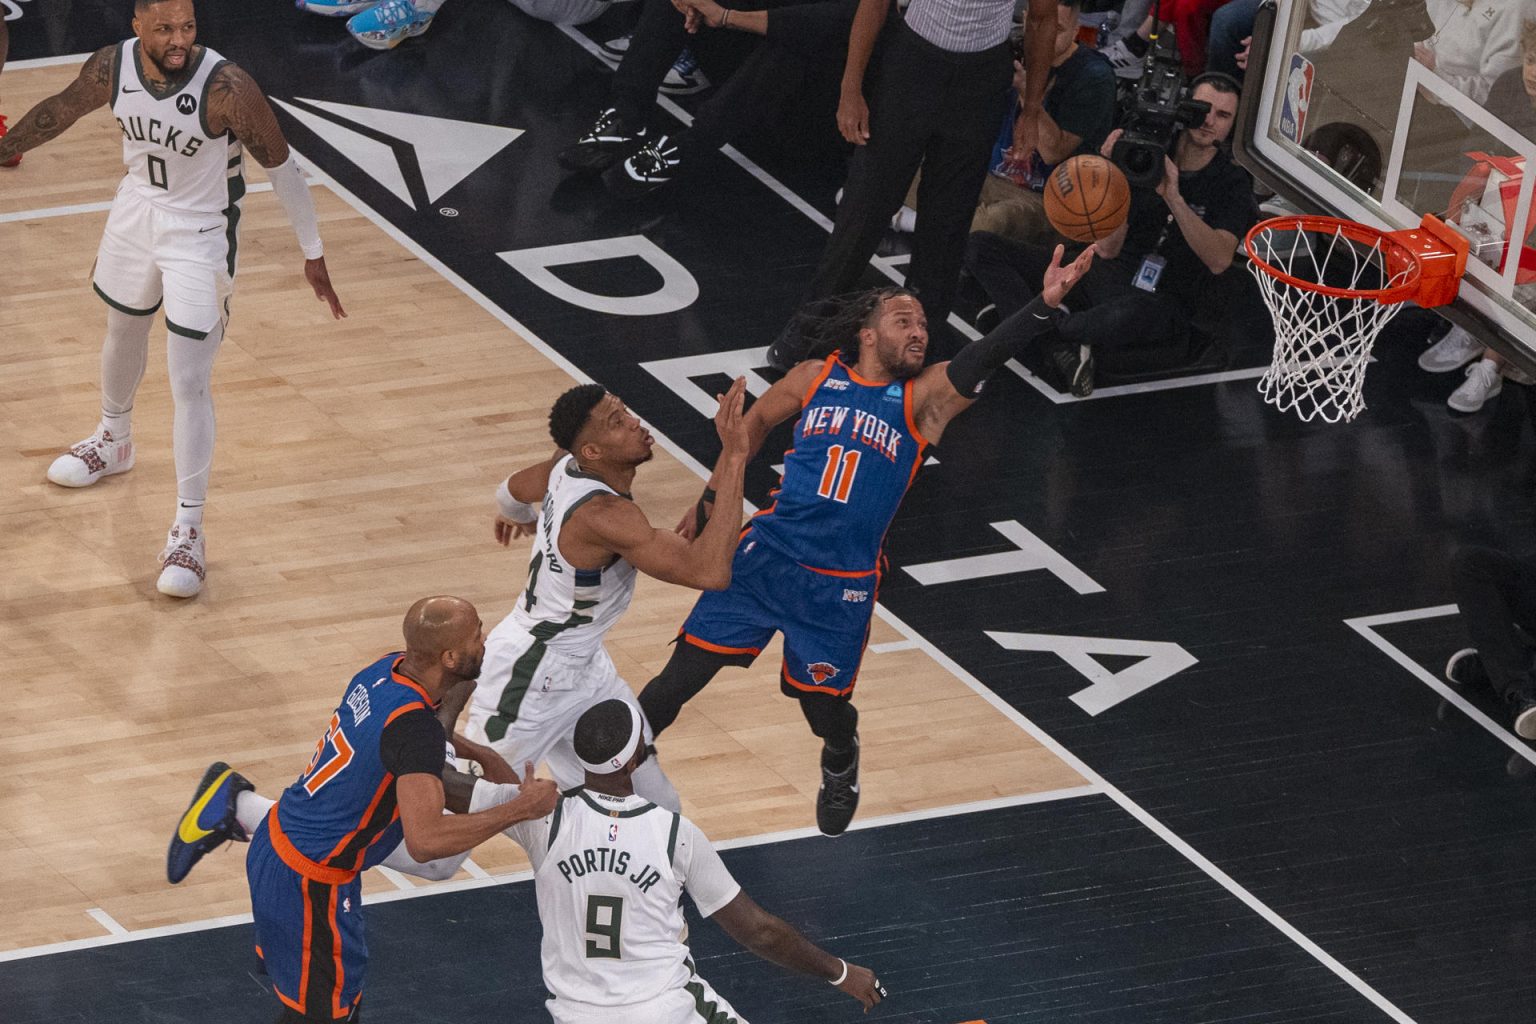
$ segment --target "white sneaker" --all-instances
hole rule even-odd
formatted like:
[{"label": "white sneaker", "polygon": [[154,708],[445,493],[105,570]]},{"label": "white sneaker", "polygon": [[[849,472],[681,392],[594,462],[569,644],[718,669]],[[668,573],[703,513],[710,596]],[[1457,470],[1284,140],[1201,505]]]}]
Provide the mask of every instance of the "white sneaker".
[{"label": "white sneaker", "polygon": [[1139,79],[1142,73],[1145,59],[1132,53],[1122,37],[1116,37],[1108,44],[1097,51],[1109,61],[1117,78],[1131,80]]},{"label": "white sneaker", "polygon": [[1498,395],[1502,389],[1502,378],[1497,365],[1493,360],[1484,358],[1467,368],[1467,380],[1454,391],[1447,400],[1448,407],[1464,414],[1478,412],[1488,400]]},{"label": "white sneaker", "polygon": [[47,471],[47,479],[57,485],[76,488],[89,486],[104,476],[127,472],[134,465],[134,447],[131,438],[120,441],[114,439],[110,431],[98,426],[97,432],[74,445],[69,451],[55,459]]},{"label": "white sneaker", "polygon": [[1470,361],[1482,355],[1485,345],[1459,326],[1453,326],[1447,334],[1421,354],[1418,360],[1419,367],[1427,372],[1438,373],[1447,372],[1460,368]]},{"label": "white sneaker", "polygon": [[168,534],[166,547],[158,557],[163,567],[156,588],[162,593],[172,597],[187,598],[194,596],[199,592],[205,579],[205,549],[203,533],[199,528],[175,523]]}]

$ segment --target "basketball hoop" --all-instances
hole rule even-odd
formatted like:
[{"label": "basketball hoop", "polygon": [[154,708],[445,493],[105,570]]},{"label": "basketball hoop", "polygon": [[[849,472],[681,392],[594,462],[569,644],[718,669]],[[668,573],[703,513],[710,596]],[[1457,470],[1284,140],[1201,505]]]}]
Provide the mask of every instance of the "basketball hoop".
[{"label": "basketball hoop", "polygon": [[1375,339],[1404,302],[1412,300],[1425,309],[1455,300],[1469,249],[1468,240],[1434,216],[1426,215],[1418,229],[1389,232],[1334,217],[1291,215],[1263,221],[1250,230],[1244,244],[1275,325],[1275,341],[1271,364],[1258,385],[1264,399],[1282,411],[1294,409],[1304,422],[1320,416],[1325,422],[1351,421],[1364,407],[1362,393],[1364,374]]}]

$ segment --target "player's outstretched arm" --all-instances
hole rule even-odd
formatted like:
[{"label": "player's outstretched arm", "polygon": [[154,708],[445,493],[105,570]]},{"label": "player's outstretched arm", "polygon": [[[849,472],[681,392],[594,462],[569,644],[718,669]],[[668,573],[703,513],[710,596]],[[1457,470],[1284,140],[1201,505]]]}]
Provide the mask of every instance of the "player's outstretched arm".
[{"label": "player's outstretched arm", "polygon": [[619,498],[600,498],[588,503],[571,519],[597,543],[626,559],[640,571],[661,580],[704,590],[720,590],[728,586],[740,525],[745,469],[750,457],[750,439],[744,415],[745,379],[737,378],[725,396],[721,396],[715,422],[724,447],[716,468],[719,503],[737,512],[713,518],[693,539],[653,527],[633,503]]},{"label": "player's outstretched arm", "polygon": [[525,764],[522,784],[516,799],[473,813],[444,815],[445,796],[442,778],[424,771],[402,775],[396,782],[396,792],[407,851],[414,860],[426,862],[466,852],[498,833],[520,822],[543,817],[553,811],[559,793],[554,782],[534,777],[534,765]]},{"label": "player's outstretched arm", "polygon": [[60,135],[85,114],[108,103],[111,98],[115,46],[106,46],[87,59],[79,74],[63,91],[38,103],[19,120],[0,141],[0,163],[4,163]]},{"label": "player's outstretched arm", "polygon": [[728,904],[713,914],[712,918],[738,943],[760,957],[785,968],[826,980],[861,1003],[866,1011],[881,1001],[886,993],[870,969],[844,961],[821,949],[785,921],[765,911],[743,892],[739,892]]},{"label": "player's outstretched arm", "polygon": [[[770,432],[781,423],[799,413],[807,390],[821,370],[822,361],[807,361],[798,365],[761,395],[746,413],[743,423],[747,436],[747,463],[755,457]],[[718,463],[698,502],[680,520],[675,532],[686,538],[692,538],[700,534],[711,517],[717,502],[721,473]]]},{"label": "player's outstretched arm", "polygon": [[970,406],[980,395],[987,380],[1011,358],[1021,358],[1042,334],[1063,314],[1059,308],[1066,294],[1088,270],[1094,257],[1094,247],[1088,247],[1070,264],[1062,265],[1064,246],[1058,245],[1046,273],[1040,295],[984,337],[969,343],[949,362],[936,364],[923,371],[915,385],[914,404],[919,429],[928,441],[937,442],[950,420]]},{"label": "player's outstretched arm", "polygon": [[229,130],[267,171],[269,179],[295,231],[306,260],[304,273],[317,298],[327,303],[334,318],[343,319],[346,314],[329,279],[312,198],[282,133],[270,104],[253,78],[234,63],[226,63],[215,72],[209,84],[207,118],[209,127],[215,134]]}]

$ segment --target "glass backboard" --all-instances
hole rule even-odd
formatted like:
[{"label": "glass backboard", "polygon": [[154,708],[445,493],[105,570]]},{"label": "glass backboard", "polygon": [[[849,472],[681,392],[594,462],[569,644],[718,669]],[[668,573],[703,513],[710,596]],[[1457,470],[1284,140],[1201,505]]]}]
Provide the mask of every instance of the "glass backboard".
[{"label": "glass backboard", "polygon": [[[1436,214],[1469,239],[1471,255],[1456,306],[1486,334],[1495,329],[1521,355],[1536,358],[1536,241],[1530,207],[1536,174],[1536,101],[1523,78],[1523,52],[1536,53],[1536,3],[1514,0],[1278,0],[1259,9],[1238,128],[1238,156],[1261,180],[1307,211],[1343,217],[1388,230],[1417,227],[1424,213]],[[1536,91],[1536,66],[1533,62],[1531,89]]]}]

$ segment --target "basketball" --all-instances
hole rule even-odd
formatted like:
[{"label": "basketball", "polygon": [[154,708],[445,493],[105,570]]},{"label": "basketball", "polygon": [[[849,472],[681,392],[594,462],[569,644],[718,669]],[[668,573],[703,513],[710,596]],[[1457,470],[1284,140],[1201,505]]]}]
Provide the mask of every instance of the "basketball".
[{"label": "basketball", "polygon": [[1044,192],[1045,214],[1058,233],[1076,242],[1091,242],[1103,238],[1121,226],[1128,213],[1130,197],[1129,185],[1123,173],[1107,159],[1097,155],[1080,155],[1068,159],[1055,167],[1049,175]]}]

